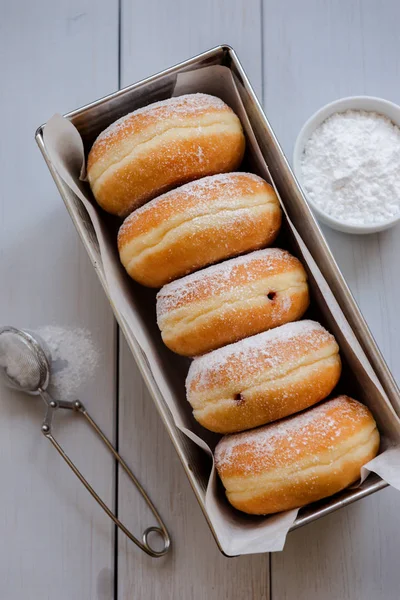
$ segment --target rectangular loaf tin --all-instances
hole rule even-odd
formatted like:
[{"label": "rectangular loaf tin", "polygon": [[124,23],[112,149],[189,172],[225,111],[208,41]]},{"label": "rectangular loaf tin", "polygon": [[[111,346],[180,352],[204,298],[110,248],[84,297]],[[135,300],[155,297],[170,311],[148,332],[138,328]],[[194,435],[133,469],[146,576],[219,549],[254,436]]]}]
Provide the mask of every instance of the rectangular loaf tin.
[{"label": "rectangular loaf tin", "polygon": [[[111,122],[138,107],[171,95],[177,73],[193,70],[210,65],[223,65],[231,69],[238,81],[240,94],[256,137],[278,191],[290,217],[330,287],[336,299],[362,347],[396,412],[400,416],[400,392],[328,247],[321,231],[312,214],[255,94],[233,49],[228,46],[219,46],[157,74],[65,115],[76,127],[87,144],[92,144],[99,130],[103,129]],[[129,345],[187,474],[189,480],[218,545],[218,540],[207,516],[205,497],[207,474],[204,469],[204,456],[201,450],[176,428],[168,408],[160,394],[147,362],[139,347]],[[98,244],[92,225],[85,210],[80,201],[52,168],[43,141],[43,125],[36,131],[36,140],[106,293],[108,295]],[[388,485],[375,474],[371,475],[359,488],[345,490],[339,495],[301,509],[292,530],[304,525],[383,488]],[[120,315],[113,305],[113,311],[122,330],[126,336],[125,325]]]}]

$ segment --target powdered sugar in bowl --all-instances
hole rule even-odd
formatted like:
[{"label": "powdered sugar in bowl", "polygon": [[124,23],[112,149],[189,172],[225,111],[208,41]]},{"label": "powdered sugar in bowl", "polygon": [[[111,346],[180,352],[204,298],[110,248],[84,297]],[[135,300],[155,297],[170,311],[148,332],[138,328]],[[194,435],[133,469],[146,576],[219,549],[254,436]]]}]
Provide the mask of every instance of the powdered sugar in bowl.
[{"label": "powdered sugar in bowl", "polygon": [[400,222],[400,106],[379,98],[364,96],[355,96],[338,100],[323,107],[306,122],[299,134],[295,144],[293,162],[294,172],[314,213],[320,221],[339,231],[361,234],[372,233],[384,230]]}]

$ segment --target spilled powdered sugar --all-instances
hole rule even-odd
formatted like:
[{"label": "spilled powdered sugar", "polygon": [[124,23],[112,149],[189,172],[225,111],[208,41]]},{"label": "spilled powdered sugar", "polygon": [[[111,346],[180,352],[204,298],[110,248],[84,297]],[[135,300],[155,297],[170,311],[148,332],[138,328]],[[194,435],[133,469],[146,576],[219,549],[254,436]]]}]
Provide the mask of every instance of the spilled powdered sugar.
[{"label": "spilled powdered sugar", "polygon": [[[322,441],[326,442],[327,450],[341,434],[340,420],[355,423],[365,417],[367,409],[362,405],[344,395],[327,401],[300,414],[292,416],[280,421],[250,431],[223,437],[215,449],[215,459],[217,468],[228,468],[232,465],[238,466],[241,471],[247,471],[254,474],[271,466],[289,466],[300,451],[300,447],[308,447],[310,456],[314,454],[314,448]],[[279,457],[274,453],[283,440],[290,442],[279,448]],[[315,463],[319,461],[318,454],[314,455]]]},{"label": "spilled powdered sugar", "polygon": [[[268,248],[249,253],[245,255],[237,257],[209,267],[174,281],[164,286],[157,295],[157,315],[159,319],[168,312],[172,310],[178,305],[191,302],[196,296],[198,285],[206,280],[210,296],[216,296],[225,291],[230,278],[234,275],[235,270],[242,266],[245,266],[254,261],[263,260],[262,270],[267,277],[268,271],[276,269],[276,260],[280,261],[282,270],[286,266],[293,265],[293,258],[287,251],[276,248]],[[249,273],[247,283],[255,279],[259,279],[260,275],[257,271],[256,273]]]},{"label": "spilled powdered sugar", "polygon": [[88,330],[81,328],[70,329],[57,326],[44,326],[35,331],[45,343],[51,355],[51,375],[49,391],[55,398],[63,400],[74,400],[83,383],[93,377],[99,362],[99,353],[93,342],[91,334]]},{"label": "spilled powdered sugar", "polygon": [[120,118],[105,129],[97,138],[95,143],[103,142],[107,140],[111,140],[113,136],[118,135],[125,126],[127,120],[133,117],[143,114],[152,113],[161,119],[167,119],[172,117],[185,119],[188,115],[195,114],[210,108],[221,109],[227,108],[227,105],[219,98],[210,95],[199,93],[194,94],[189,94],[171,98],[142,107]]},{"label": "spilled powdered sugar", "polygon": [[[189,218],[205,210],[209,209],[210,204],[214,201],[209,195],[217,192],[216,199],[225,199],[229,201],[237,199],[240,200],[243,195],[252,195],[260,193],[260,189],[266,182],[261,178],[253,174],[238,172],[207,176],[203,178],[183,185],[157,197],[131,213],[125,220],[120,229],[120,235],[137,220],[141,219],[142,215],[153,212],[158,208],[174,208],[174,214],[180,209],[176,204],[177,198],[185,200],[189,205],[191,201],[196,200],[192,207],[186,206],[184,202],[180,211],[185,211],[185,215]],[[242,186],[248,181],[248,185],[239,192],[237,186],[238,179]],[[255,188],[254,183],[261,184]],[[233,202],[231,207],[235,208]]]},{"label": "spilled powdered sugar", "polygon": [[[284,342],[289,342],[294,345],[294,349],[303,348],[306,340],[309,347],[319,347],[321,343],[321,336],[317,336],[313,339],[313,332],[320,332],[326,340],[334,340],[333,336],[324,329],[319,323],[309,320],[292,322],[234,343],[194,359],[190,366],[186,382],[187,391],[195,381],[198,389],[206,387],[223,367],[228,367],[231,359],[239,360],[247,365],[245,369],[257,371],[260,358],[268,362],[270,367],[279,366],[283,361],[282,349],[277,346]],[[232,363],[231,374],[232,381],[237,377],[237,364]]]}]

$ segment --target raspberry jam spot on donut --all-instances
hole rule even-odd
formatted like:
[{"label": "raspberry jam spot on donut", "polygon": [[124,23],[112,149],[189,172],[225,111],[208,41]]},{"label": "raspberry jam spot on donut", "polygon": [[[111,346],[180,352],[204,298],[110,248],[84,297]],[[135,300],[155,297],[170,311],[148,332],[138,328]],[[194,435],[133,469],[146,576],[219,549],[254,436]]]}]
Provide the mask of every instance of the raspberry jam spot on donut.
[{"label": "raspberry jam spot on donut", "polygon": [[241,405],[245,403],[245,399],[241,393],[236,393],[234,397],[234,401],[235,401],[237,405]]}]

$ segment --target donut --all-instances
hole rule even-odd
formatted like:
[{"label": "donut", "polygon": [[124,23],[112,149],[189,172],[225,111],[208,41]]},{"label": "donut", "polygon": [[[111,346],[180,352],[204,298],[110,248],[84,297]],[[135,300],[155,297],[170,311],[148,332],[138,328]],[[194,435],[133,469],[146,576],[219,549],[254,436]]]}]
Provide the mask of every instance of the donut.
[{"label": "donut", "polygon": [[244,152],[245,140],[240,121],[234,112],[221,99],[205,94],[189,94],[154,103],[134,111],[113,123],[98,136],[89,153],[87,164],[87,177],[96,201],[107,212],[123,217],[142,204],[177,185],[212,174],[233,171],[240,165]]},{"label": "donut", "polygon": [[119,231],[118,244],[121,261],[130,276],[141,284],[151,287],[159,287],[177,278],[220,260],[267,246],[273,242],[277,235],[281,224],[281,211],[278,199],[272,187],[256,175],[244,173],[231,173],[211,176],[182,186],[159,197],[133,212],[124,222]]},{"label": "donut", "polygon": [[251,514],[266,515],[300,507],[339,492],[359,479],[361,467],[375,457],[378,452],[380,439],[374,418],[368,409],[358,401],[342,395],[327,401],[300,414],[251,431],[222,437],[215,450],[215,465],[225,488],[228,501],[238,510]]},{"label": "donut", "polygon": [[163,287],[157,295],[157,320],[164,343],[173,351],[182,355],[193,356],[205,353],[238,340],[298,319],[303,315],[309,304],[309,295],[306,273],[300,261],[286,251],[279,249],[271,248],[256,251],[246,255],[232,259],[177,280]]},{"label": "donut", "polygon": [[205,428],[218,433],[230,433],[249,429],[279,419],[307,408],[328,396],[338,382],[341,371],[341,363],[335,338],[318,323],[309,319],[283,325],[224,347],[194,359],[190,366],[186,382],[187,398],[192,407],[195,419]]}]

